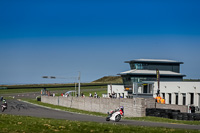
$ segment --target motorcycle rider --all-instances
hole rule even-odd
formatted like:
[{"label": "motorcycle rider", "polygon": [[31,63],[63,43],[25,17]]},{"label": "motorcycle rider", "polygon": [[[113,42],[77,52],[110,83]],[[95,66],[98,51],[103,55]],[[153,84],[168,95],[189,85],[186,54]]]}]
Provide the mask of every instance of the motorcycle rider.
[{"label": "motorcycle rider", "polygon": [[124,115],[124,107],[122,106],[121,105],[119,111],[120,109],[120,113],[123,117]]},{"label": "motorcycle rider", "polygon": [[120,111],[121,115],[124,116],[124,108],[125,107],[121,106],[120,107],[114,110],[110,111],[110,114],[109,112],[107,113],[111,115],[109,116],[112,116],[112,114],[118,111]]},{"label": "motorcycle rider", "polygon": [[6,110],[7,108],[7,103],[5,99],[3,99],[3,104],[2,105],[6,106]]}]

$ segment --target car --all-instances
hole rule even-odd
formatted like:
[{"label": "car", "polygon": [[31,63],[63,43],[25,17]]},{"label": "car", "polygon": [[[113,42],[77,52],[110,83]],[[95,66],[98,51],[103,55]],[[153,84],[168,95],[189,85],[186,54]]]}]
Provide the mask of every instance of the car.
[{"label": "car", "polygon": [[74,90],[70,90],[72,91],[67,91],[65,94],[65,96],[75,96],[76,95],[76,91]]}]

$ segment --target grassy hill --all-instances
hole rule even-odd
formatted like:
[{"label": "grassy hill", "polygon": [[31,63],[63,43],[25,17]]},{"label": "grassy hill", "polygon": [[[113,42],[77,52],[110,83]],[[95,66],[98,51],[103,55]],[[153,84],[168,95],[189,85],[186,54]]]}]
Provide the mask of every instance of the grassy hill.
[{"label": "grassy hill", "polygon": [[122,84],[123,82],[121,76],[105,76],[92,82],[93,83],[117,83]]}]

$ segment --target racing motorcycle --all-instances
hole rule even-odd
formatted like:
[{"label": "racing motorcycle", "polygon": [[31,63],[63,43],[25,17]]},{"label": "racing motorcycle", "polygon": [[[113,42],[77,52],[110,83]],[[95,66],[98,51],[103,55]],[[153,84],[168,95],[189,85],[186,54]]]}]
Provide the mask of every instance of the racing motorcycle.
[{"label": "racing motorcycle", "polygon": [[106,117],[106,121],[108,121],[112,120],[116,122],[119,122],[120,121],[122,116],[124,116],[124,107],[122,106],[121,105],[119,109],[116,109],[113,111],[108,112],[108,117]]},{"label": "racing motorcycle", "polygon": [[1,107],[3,113],[6,108],[7,110],[7,103],[6,102],[1,105]]}]

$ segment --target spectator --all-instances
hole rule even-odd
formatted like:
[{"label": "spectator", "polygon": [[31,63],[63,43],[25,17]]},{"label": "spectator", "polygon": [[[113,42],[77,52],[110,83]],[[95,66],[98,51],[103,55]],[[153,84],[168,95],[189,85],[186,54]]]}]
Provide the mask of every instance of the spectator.
[{"label": "spectator", "polygon": [[112,97],[113,98],[115,98],[115,92],[113,90]]},{"label": "spectator", "polygon": [[90,92],[89,97],[93,97],[91,93]]},{"label": "spectator", "polygon": [[112,98],[112,96],[109,92],[109,98]]},{"label": "spectator", "polygon": [[98,98],[98,96],[96,92],[95,91],[94,98]]},{"label": "spectator", "polygon": [[1,101],[3,101],[3,96],[1,96]]}]

